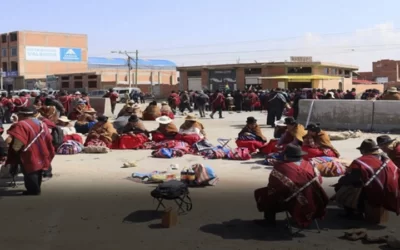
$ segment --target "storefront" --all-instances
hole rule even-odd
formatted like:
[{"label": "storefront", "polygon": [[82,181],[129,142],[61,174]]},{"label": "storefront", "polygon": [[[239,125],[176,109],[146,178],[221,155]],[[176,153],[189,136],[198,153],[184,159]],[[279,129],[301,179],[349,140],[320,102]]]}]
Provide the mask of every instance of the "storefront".
[{"label": "storefront", "polygon": [[228,90],[236,90],[236,71],[237,70],[234,69],[230,70],[210,70],[209,73],[209,86],[210,90],[214,91],[218,89],[223,91]]}]

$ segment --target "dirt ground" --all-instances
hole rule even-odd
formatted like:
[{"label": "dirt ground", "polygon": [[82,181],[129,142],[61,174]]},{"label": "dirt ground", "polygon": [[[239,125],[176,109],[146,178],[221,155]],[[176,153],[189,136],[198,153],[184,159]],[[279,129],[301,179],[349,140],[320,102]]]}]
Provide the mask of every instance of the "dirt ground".
[{"label": "dirt ground", "polygon": [[[368,228],[373,235],[391,235],[400,236],[399,219],[395,214],[390,214],[389,222],[382,226],[373,226],[357,221],[345,221],[337,215],[342,211],[334,204],[330,204],[326,218],[318,224],[324,230],[318,235],[314,225],[298,237],[292,238],[285,227],[285,214],[278,214],[279,224],[275,229],[265,229],[254,224],[252,220],[262,218],[262,214],[258,213],[253,197],[254,189],[267,185],[270,167],[259,164],[263,159],[253,159],[248,161],[206,160],[199,156],[187,155],[181,158],[171,159],[155,159],[150,157],[151,151],[145,150],[135,151],[131,150],[119,151],[115,150],[107,154],[82,154],[70,156],[56,156],[53,164],[55,177],[44,182],[42,196],[30,197],[19,196],[24,186],[20,180],[18,188],[7,188],[7,180],[1,181],[0,214],[0,221],[2,228],[0,235],[0,249],[9,250],[26,249],[35,250],[104,249],[113,250],[129,248],[134,249],[247,249],[385,249],[380,245],[367,245],[360,242],[351,242],[339,238],[347,228]],[[213,167],[220,179],[217,186],[191,189],[191,195],[193,202],[193,211],[179,217],[177,226],[169,229],[160,228],[160,214],[154,211],[157,205],[150,196],[150,191],[156,186],[134,182],[130,177],[133,172],[145,173],[157,170],[167,170],[171,163],[179,164],[180,168],[196,163],[202,163]],[[234,139],[248,116],[256,116],[266,136],[272,138],[272,129],[265,126],[266,114],[258,112],[234,114],[224,113],[225,119],[202,119],[211,142],[217,144],[216,138],[232,138],[230,146],[235,147]],[[353,159],[360,154],[355,148],[366,138],[376,138],[377,134],[364,134],[362,138],[333,142],[344,158]],[[338,178],[324,178],[324,188],[332,196],[332,189],[329,185],[334,184]],[[120,168],[124,162],[137,160],[138,168]],[[144,122],[149,130],[157,127],[156,122]],[[183,118],[179,116],[176,120],[177,125],[182,124]]]}]

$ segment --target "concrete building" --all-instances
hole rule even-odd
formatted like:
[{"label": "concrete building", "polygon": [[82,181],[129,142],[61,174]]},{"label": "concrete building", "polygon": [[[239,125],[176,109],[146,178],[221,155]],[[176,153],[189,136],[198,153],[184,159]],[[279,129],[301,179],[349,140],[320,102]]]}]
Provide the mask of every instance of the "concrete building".
[{"label": "concrete building", "polygon": [[[71,34],[44,32],[25,31],[17,31],[13,32],[0,34],[0,47],[1,51],[0,56],[1,67],[3,72],[4,88],[12,88],[16,89],[27,88],[32,88],[46,81],[48,77],[58,73],[77,72],[84,72],[88,70],[87,61],[87,48],[88,42],[87,35],[79,34]],[[53,81],[49,87],[54,87],[55,82]]]},{"label": "concrete building", "polygon": [[400,61],[396,60],[383,59],[372,63],[372,72],[358,72],[359,76],[360,79],[372,81],[379,83],[400,82],[399,66],[400,62]]},{"label": "concrete building", "polygon": [[132,87],[139,87],[145,92],[151,92],[158,96],[163,89],[160,85],[165,85],[172,86],[177,84],[176,66],[173,62],[166,60],[145,60],[139,59],[138,64],[137,85],[135,84],[136,78],[135,71],[135,62],[131,61],[132,68],[129,75],[128,63],[127,59],[117,58],[89,57],[88,60],[88,70],[77,73],[56,74],[58,81],[58,89],[77,90],[84,90],[88,91],[96,89],[106,89],[114,87],[129,87],[129,80]]},{"label": "concrete building", "polygon": [[352,76],[354,71],[359,70],[356,66],[313,61],[311,57],[291,57],[291,60],[287,62],[246,63],[238,64],[208,65],[184,67],[177,68],[180,74],[180,84],[182,89],[189,89],[194,90],[209,89],[211,90],[228,88],[233,90],[237,89],[242,90],[250,86],[257,86],[266,89],[270,89],[279,87],[291,89],[296,88],[315,88],[338,89],[347,90],[352,88]]}]

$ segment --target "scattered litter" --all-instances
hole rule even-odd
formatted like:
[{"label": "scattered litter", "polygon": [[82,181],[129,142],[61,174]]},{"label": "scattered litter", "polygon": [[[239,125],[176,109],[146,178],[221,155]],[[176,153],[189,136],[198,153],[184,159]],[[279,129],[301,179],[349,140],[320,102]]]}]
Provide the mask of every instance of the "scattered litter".
[{"label": "scattered litter", "polygon": [[126,168],[137,167],[137,166],[136,162],[126,162],[125,164],[124,162],[122,168]]}]

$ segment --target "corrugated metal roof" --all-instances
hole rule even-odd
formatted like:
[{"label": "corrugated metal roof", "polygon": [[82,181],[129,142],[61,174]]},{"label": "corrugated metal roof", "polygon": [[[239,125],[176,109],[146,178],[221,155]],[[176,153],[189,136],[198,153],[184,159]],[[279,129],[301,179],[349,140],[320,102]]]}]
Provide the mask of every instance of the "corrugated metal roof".
[{"label": "corrugated metal roof", "polygon": [[[127,64],[127,60],[122,58],[116,58],[96,57],[88,57],[88,63],[89,67],[92,66],[101,66],[105,67],[122,66],[126,66]],[[139,59],[138,62],[138,67],[143,68],[159,67],[160,68],[169,68],[176,67],[176,65],[174,62],[167,60],[161,60],[153,59],[149,60]],[[134,68],[135,62],[136,61],[132,60],[131,59],[131,63]]]}]

